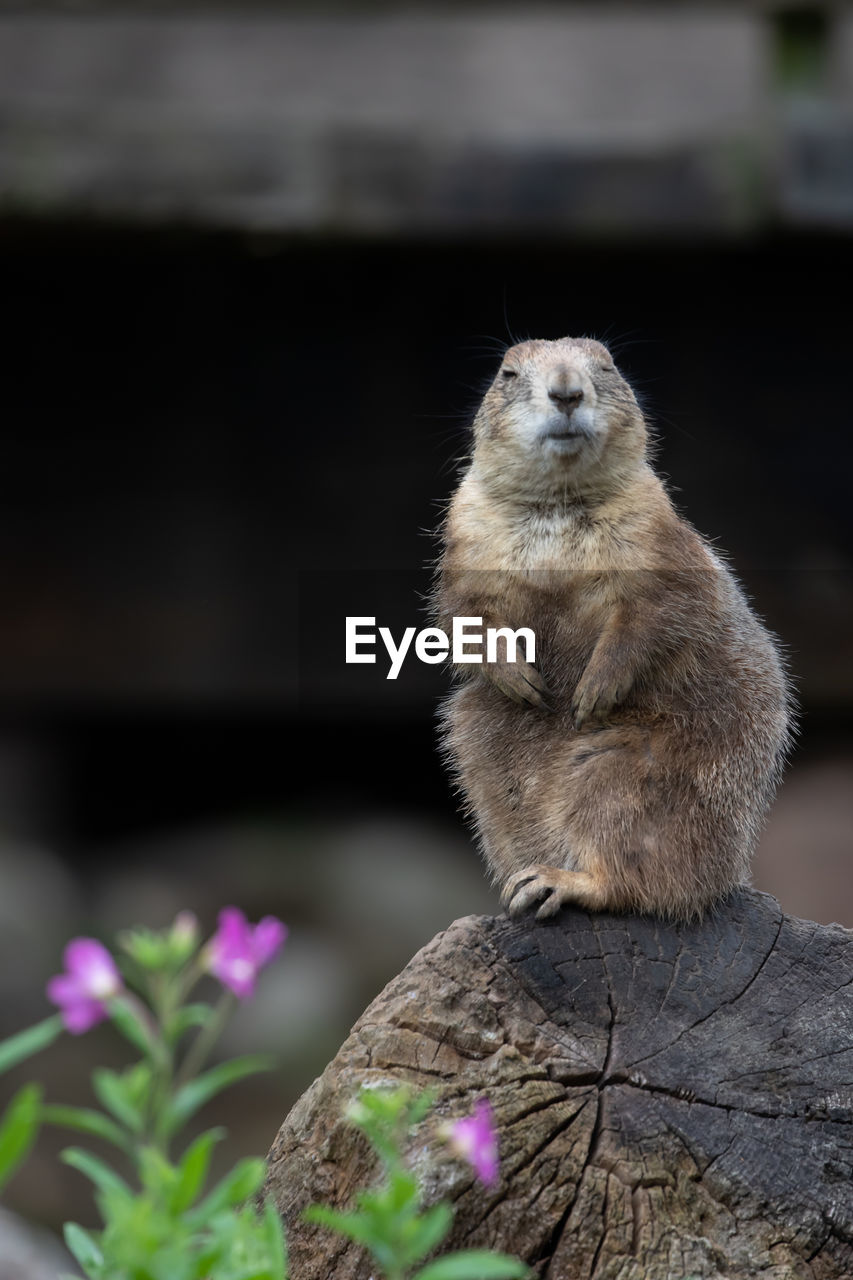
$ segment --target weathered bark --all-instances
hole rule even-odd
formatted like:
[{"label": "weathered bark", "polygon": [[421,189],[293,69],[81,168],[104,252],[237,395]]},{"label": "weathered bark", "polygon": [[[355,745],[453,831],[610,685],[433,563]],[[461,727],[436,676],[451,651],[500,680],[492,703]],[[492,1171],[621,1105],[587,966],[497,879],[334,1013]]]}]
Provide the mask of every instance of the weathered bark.
[{"label": "weathered bark", "polygon": [[[343,1120],[342,1108],[363,1082],[408,1081],[436,1088],[438,1104],[411,1153],[431,1198],[446,1195],[456,1204],[451,1246],[489,1246],[518,1254],[549,1280],[681,1280],[767,1276],[780,1280],[838,1280],[853,1277],[853,932],[786,917],[768,896],[744,889],[700,925],[676,926],[649,919],[566,910],[552,923],[473,917],[459,920],[425,947],[366,1010],[337,1056],[285,1119],[270,1155],[269,1187],[288,1225],[293,1280],[367,1280],[373,1271],[362,1250],[299,1220],[302,1207],[315,1200],[343,1206],[375,1173],[364,1139]],[[483,1188],[461,1163],[440,1158],[429,1125],[466,1112],[481,1093],[491,1097],[500,1127],[502,1177],[496,1190]]]}]

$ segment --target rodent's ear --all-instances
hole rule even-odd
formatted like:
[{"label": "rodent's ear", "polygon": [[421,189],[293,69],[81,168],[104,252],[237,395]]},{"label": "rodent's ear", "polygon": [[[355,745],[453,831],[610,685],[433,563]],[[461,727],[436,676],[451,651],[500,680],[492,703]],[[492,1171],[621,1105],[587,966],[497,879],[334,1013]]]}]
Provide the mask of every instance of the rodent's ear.
[{"label": "rodent's ear", "polygon": [[615,360],[609,347],[603,342],[597,339],[593,339],[589,341],[589,349],[592,357],[600,367],[612,370],[616,368]]}]

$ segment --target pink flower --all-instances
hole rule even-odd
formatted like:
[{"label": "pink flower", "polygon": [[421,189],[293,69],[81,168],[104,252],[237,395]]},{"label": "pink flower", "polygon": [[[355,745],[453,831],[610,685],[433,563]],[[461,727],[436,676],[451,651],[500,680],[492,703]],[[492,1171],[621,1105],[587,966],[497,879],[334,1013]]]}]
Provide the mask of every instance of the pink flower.
[{"label": "pink flower", "polygon": [[268,915],[253,927],[249,925],[243,912],[235,907],[227,907],[219,913],[218,928],[207,947],[207,968],[241,1000],[250,997],[253,993],[258,972],[273,958],[283,945],[288,933],[287,927],[277,918]]},{"label": "pink flower", "polygon": [[487,1097],[482,1097],[476,1101],[474,1114],[450,1124],[445,1135],[456,1154],[466,1159],[473,1168],[478,1178],[487,1186],[494,1186],[498,1180],[498,1143],[492,1107]]},{"label": "pink flower", "polygon": [[47,997],[60,1008],[65,1028],[73,1034],[81,1034],[110,1015],[105,1002],[122,989],[122,981],[112,956],[100,942],[89,938],[76,938],[69,942],[63,956],[65,972],[50,979],[47,985]]}]

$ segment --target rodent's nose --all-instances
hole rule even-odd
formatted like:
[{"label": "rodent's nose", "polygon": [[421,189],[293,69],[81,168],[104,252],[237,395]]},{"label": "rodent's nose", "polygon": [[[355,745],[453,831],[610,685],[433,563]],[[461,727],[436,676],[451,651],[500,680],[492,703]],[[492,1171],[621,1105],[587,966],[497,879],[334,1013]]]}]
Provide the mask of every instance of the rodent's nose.
[{"label": "rodent's nose", "polygon": [[584,393],[580,386],[568,383],[562,378],[548,387],[548,397],[568,415],[583,401]]}]

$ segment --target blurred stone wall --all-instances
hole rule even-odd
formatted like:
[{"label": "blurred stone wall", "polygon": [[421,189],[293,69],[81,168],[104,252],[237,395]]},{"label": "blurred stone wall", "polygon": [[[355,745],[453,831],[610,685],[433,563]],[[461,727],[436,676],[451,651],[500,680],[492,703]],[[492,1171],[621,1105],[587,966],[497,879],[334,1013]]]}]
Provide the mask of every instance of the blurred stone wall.
[{"label": "blurred stone wall", "polygon": [[529,229],[600,235],[740,233],[771,224],[853,225],[853,16],[847,6],[817,5],[818,24],[790,24],[789,5],[531,5],[515,11],[487,6],[376,10],[196,12],[184,5],[162,14],[98,8],[75,13],[26,10],[0,18],[0,205],[28,213],[172,220],[280,231],[413,235]]}]

